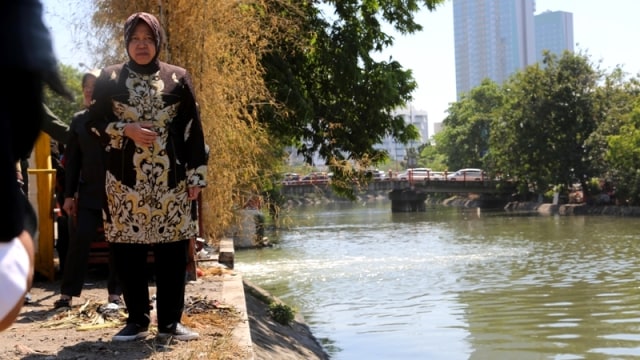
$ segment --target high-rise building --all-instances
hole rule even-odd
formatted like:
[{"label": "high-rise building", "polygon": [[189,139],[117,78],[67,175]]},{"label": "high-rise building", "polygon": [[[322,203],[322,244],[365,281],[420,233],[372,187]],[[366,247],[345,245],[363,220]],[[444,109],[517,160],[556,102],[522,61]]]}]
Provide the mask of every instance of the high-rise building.
[{"label": "high-rise building", "polygon": [[381,144],[374,145],[378,149],[385,149],[388,153],[391,160],[398,162],[407,161],[408,149],[413,149],[417,151],[418,147],[423,144],[429,139],[428,118],[426,111],[414,109],[410,104],[408,108],[398,109],[393,115],[400,116],[404,119],[405,124],[412,124],[418,129],[421,138],[418,140],[409,142],[408,144],[403,144],[398,142],[390,136],[386,136]]},{"label": "high-rise building", "polygon": [[559,56],[566,50],[574,52],[573,23],[573,14],[568,12],[558,11],[546,11],[534,16],[536,51],[536,58],[539,63],[542,59],[543,50],[547,50]]},{"label": "high-rise building", "polygon": [[534,25],[534,0],[453,0],[456,73],[456,87],[458,99],[462,95],[481,83],[483,79],[488,78],[499,84],[505,81],[516,71],[536,62],[536,55]]}]

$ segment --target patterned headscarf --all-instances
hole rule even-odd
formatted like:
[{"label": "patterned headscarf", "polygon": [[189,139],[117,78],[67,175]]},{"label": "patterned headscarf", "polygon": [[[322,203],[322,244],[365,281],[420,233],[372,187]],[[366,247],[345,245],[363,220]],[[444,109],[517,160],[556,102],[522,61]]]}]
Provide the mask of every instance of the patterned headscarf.
[{"label": "patterned headscarf", "polygon": [[144,12],[139,12],[133,14],[129,16],[125,22],[124,29],[124,35],[125,45],[128,54],[128,48],[131,37],[135,28],[139,21],[144,21],[150,28],[154,37],[156,49],[156,54],[153,60],[155,60],[158,56],[163,39],[163,31],[159,21],[154,15]]}]

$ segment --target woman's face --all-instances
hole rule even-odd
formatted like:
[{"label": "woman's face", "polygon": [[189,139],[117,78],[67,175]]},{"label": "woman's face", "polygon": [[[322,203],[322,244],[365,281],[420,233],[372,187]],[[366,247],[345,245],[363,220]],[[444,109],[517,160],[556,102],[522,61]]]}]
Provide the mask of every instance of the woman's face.
[{"label": "woman's face", "polygon": [[128,46],[128,51],[129,55],[134,62],[140,65],[147,65],[154,59],[157,51],[153,34],[150,27],[143,21],[139,21],[135,27],[131,36]]}]

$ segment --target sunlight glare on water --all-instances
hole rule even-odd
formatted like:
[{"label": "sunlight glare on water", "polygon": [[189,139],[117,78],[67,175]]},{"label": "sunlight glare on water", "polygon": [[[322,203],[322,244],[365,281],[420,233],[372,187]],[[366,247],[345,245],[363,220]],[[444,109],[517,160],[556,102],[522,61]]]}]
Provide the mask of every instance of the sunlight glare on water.
[{"label": "sunlight glare on water", "polygon": [[388,202],[364,205],[330,205],[295,209],[288,215],[292,226],[267,235],[278,244],[272,248],[236,250],[236,268],[247,278],[299,310],[333,359],[563,359],[604,358],[634,354],[639,357],[640,305],[637,282],[640,268],[635,231],[636,223],[628,219],[526,216],[507,216],[503,213],[482,213],[474,209],[430,208],[424,213],[391,214]]}]

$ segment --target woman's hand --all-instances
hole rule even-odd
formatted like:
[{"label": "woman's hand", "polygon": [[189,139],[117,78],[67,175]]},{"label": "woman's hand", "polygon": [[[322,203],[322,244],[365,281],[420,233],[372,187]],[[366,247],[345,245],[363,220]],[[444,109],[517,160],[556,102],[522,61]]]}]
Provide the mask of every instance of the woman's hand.
[{"label": "woman's hand", "polygon": [[123,130],[124,135],[130,138],[139,146],[151,146],[154,142],[157,136],[158,136],[156,132],[152,130],[153,126],[152,122],[137,122],[135,123],[130,123],[126,125]]},{"label": "woman's hand", "polygon": [[195,186],[193,187],[188,187],[188,199],[191,200],[197,200],[199,194],[201,190],[201,187]]}]

